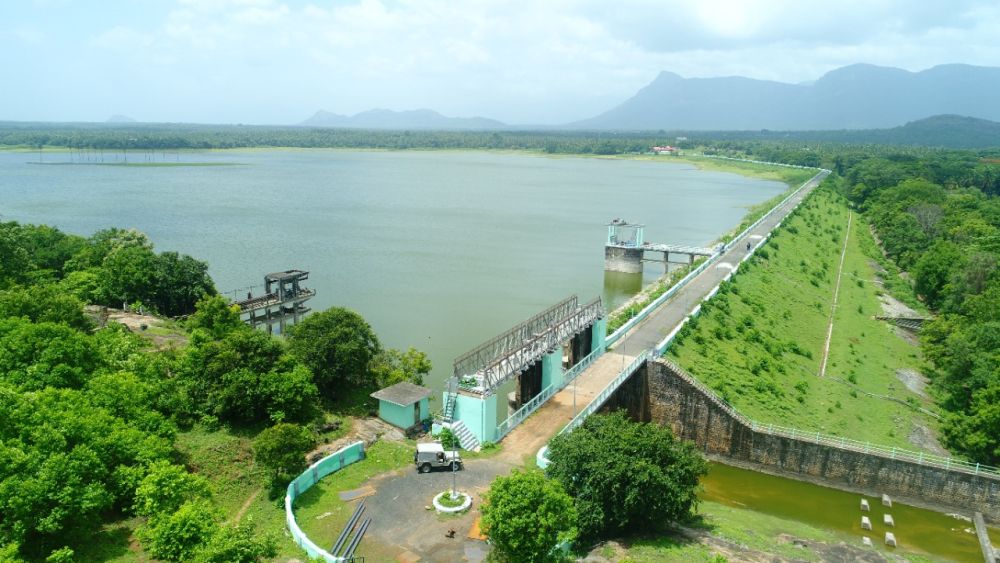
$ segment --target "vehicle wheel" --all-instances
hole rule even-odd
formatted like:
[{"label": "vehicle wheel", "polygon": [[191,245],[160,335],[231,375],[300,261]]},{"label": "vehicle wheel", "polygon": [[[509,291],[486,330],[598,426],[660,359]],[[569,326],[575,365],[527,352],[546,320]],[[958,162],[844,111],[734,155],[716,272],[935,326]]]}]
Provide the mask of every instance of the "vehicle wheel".
[{"label": "vehicle wheel", "polygon": [[424,463],[419,467],[419,471],[422,473],[426,473],[430,472],[431,468],[430,464],[426,463]]},{"label": "vehicle wheel", "polygon": [[460,468],[460,465],[453,461],[453,462],[450,463],[449,469],[453,471],[454,471]]}]

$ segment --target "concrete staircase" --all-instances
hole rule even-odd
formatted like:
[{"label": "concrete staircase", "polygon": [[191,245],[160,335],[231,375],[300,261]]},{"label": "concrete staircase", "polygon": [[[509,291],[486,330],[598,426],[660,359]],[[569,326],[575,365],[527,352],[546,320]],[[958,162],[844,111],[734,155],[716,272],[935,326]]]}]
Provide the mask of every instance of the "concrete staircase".
[{"label": "concrete staircase", "polygon": [[480,451],[480,444],[478,440],[464,423],[462,420],[452,422],[451,426],[451,430],[456,437],[457,437],[462,448],[469,451]]}]

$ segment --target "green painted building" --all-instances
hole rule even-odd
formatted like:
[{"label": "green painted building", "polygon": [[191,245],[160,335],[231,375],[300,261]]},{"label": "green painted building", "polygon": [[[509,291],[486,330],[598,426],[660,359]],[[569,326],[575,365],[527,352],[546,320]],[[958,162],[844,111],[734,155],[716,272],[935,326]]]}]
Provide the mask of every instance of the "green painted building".
[{"label": "green painted building", "polygon": [[429,397],[432,393],[431,389],[406,382],[400,382],[371,394],[371,396],[379,401],[379,417],[390,424],[405,430],[419,424],[430,417],[428,403]]}]

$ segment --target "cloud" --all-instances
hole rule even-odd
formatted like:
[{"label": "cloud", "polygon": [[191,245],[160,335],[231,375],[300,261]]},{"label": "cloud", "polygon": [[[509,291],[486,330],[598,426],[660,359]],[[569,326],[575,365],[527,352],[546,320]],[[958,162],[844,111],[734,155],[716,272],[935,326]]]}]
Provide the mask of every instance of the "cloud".
[{"label": "cloud", "polygon": [[[955,0],[948,3],[899,0],[842,0],[835,2],[716,0],[553,0],[542,2],[523,0],[302,0],[158,0],[137,10],[126,0],[112,0],[102,11],[88,10],[71,3],[18,5],[6,31],[0,30],[0,42],[32,40],[30,33],[17,40],[12,29],[35,30],[35,39],[50,51],[31,50],[30,57],[45,57],[55,72],[70,73],[83,82],[72,94],[86,97],[88,75],[95,81],[94,88],[119,97],[101,103],[153,106],[139,109],[115,108],[115,112],[148,115],[151,119],[295,123],[320,107],[343,114],[376,107],[399,109],[430,107],[450,115],[484,115],[515,123],[557,123],[588,117],[623,101],[665,69],[687,76],[741,75],[792,82],[811,80],[838,66],[862,61],[917,70],[948,61],[993,65],[999,59],[1000,7],[987,0]],[[7,107],[30,108],[31,99],[12,99],[6,96]],[[103,66],[106,60],[115,62],[114,75]],[[62,61],[65,51],[82,55]],[[24,64],[11,57],[5,65]]]}]

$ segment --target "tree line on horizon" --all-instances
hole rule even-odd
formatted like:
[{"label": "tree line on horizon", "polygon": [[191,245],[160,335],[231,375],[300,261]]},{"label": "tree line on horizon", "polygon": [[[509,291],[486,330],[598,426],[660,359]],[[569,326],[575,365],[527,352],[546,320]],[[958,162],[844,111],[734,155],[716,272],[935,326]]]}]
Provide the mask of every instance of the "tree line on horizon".
[{"label": "tree line on horizon", "polygon": [[669,144],[685,149],[699,148],[725,151],[732,145],[782,152],[785,159],[776,161],[807,166],[820,166],[832,147],[838,152],[887,152],[917,155],[934,154],[948,147],[967,150],[978,156],[1000,157],[1000,124],[951,116],[939,116],[892,129],[827,131],[728,131],[500,130],[486,131],[382,130],[291,126],[168,124],[118,124],[0,123],[0,146],[42,149],[46,147],[101,151],[144,150],[148,151],[253,148],[348,148],[394,150],[424,149],[507,150],[537,151],[552,154],[584,154],[607,155],[646,153],[654,146]]}]

